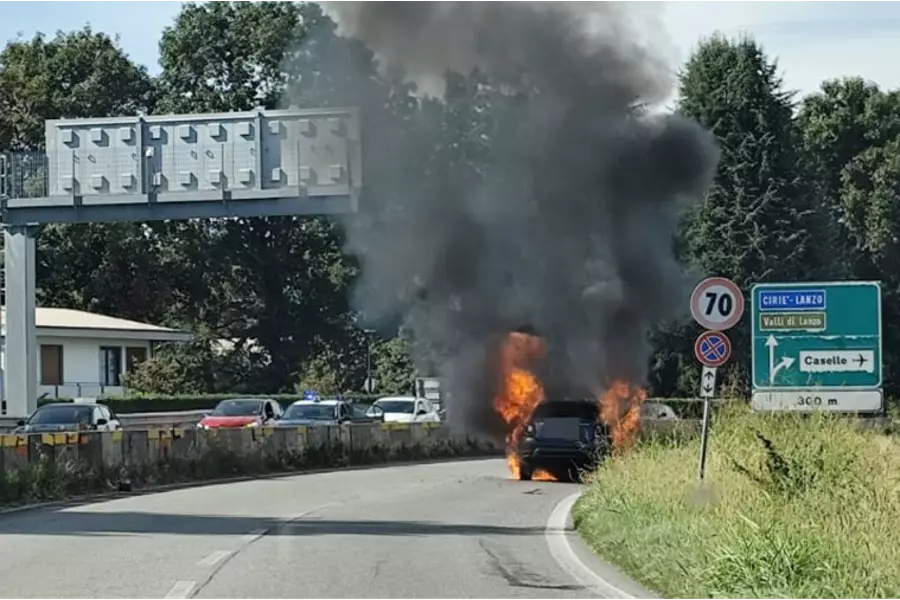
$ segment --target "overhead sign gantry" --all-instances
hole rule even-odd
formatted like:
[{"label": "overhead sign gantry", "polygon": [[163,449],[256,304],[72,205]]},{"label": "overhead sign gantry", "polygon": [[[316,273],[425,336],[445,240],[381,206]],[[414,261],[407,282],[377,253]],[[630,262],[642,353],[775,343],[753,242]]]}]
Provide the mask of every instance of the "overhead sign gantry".
[{"label": "overhead sign gantry", "polygon": [[47,188],[42,196],[2,198],[2,221],[5,231],[6,318],[4,392],[0,416],[24,417],[35,409],[37,396],[37,351],[35,335],[35,225],[51,223],[141,221],[352,213],[357,210],[362,181],[361,115],[355,108],[293,109],[281,110],[46,121],[45,132]]}]

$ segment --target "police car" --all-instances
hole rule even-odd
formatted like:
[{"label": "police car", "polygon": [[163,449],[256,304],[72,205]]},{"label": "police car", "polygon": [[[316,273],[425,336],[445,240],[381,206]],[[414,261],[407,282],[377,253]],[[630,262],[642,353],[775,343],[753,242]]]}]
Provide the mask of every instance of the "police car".
[{"label": "police car", "polygon": [[376,414],[367,415],[366,407],[357,407],[340,397],[333,399],[323,399],[318,394],[307,392],[303,400],[296,401],[289,406],[277,423],[276,427],[288,427],[318,425],[341,425],[346,423],[375,422],[383,421],[383,410]]}]

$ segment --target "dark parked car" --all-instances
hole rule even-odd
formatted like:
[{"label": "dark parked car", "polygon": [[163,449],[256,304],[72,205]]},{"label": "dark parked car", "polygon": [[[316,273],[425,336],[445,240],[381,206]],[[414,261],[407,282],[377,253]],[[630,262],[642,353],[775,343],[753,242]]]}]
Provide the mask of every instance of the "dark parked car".
[{"label": "dark parked car", "polygon": [[536,408],[529,423],[525,427],[519,443],[518,452],[520,466],[519,475],[520,480],[530,480],[535,470],[539,468],[549,472],[559,479],[576,479],[580,470],[593,468],[611,449],[611,440],[608,427],[601,423],[597,400],[561,398],[545,401]]},{"label": "dark parked car", "polygon": [[384,421],[384,411],[377,408],[373,410],[365,405],[358,405],[342,400],[324,400],[317,399],[296,401],[287,408],[283,416],[277,423],[277,427],[290,427],[316,425],[341,425],[347,423],[368,423]]},{"label": "dark parked car", "polygon": [[114,411],[109,407],[103,404],[88,402],[61,402],[42,405],[25,420],[20,420],[13,432],[19,434],[59,432],[90,431],[113,431],[121,429],[121,425]]}]

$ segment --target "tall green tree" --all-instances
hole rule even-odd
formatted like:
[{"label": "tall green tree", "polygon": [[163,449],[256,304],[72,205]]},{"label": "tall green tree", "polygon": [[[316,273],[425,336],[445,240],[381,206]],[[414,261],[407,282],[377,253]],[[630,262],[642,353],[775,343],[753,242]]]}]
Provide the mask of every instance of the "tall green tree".
[{"label": "tall green tree", "polygon": [[[223,337],[254,341],[266,351],[268,359],[253,376],[261,391],[290,390],[300,370],[318,349],[356,343],[350,319],[349,289],[356,272],[355,262],[344,255],[341,229],[329,219],[288,217],[184,223],[172,226],[172,238],[206,250],[186,256],[198,282],[181,304],[203,307],[193,311]],[[338,37],[335,24],[314,4],[266,2],[251,3],[186,4],[173,25],[164,31],[161,44],[160,109],[192,112],[246,110],[259,106],[274,108],[295,104],[378,104],[369,100],[380,93],[383,107],[385,96],[370,53],[357,43]]]},{"label": "tall green tree", "polygon": [[49,40],[42,34],[37,34],[30,40],[9,42],[0,54],[0,149],[8,151],[42,150],[44,139],[44,120],[49,119],[131,115],[141,110],[149,110],[153,106],[154,87],[145,67],[134,64],[122,50],[117,39],[85,28],[67,33],[60,32]]},{"label": "tall green tree", "polygon": [[[43,182],[45,171],[37,158],[44,147],[44,121],[48,119],[98,117],[129,115],[152,110],[156,90],[145,68],[132,62],[120,47],[118,40],[86,28],[68,33],[60,32],[50,39],[40,33],[30,39],[9,42],[0,54],[0,152],[34,152],[31,170],[18,172],[28,161],[13,160],[13,179],[29,176],[29,184],[11,193],[45,194]],[[81,309],[152,321],[164,319],[169,298],[168,269],[158,253],[159,241],[148,228],[140,224],[110,224],[51,225],[43,227],[38,239],[38,300],[41,304]]]},{"label": "tall green tree", "polygon": [[876,85],[857,77],[823,82],[819,91],[806,97],[802,102],[795,123],[804,173],[808,179],[809,188],[828,211],[833,228],[830,242],[833,271],[831,275],[835,277],[853,277],[862,266],[856,262],[861,258],[856,247],[858,241],[847,228],[847,208],[841,193],[845,169],[856,157],[872,148],[884,146],[900,135],[900,104],[897,93],[890,94],[882,92]]},{"label": "tall green tree", "polygon": [[[783,90],[776,64],[768,59],[760,46],[750,39],[730,40],[717,35],[703,42],[688,61],[680,78],[679,111],[707,127],[715,136],[721,148],[721,158],[713,187],[687,220],[685,235],[687,258],[705,273],[729,277],[746,291],[754,283],[768,281],[800,281],[816,275],[817,267],[828,258],[822,255],[820,230],[827,228],[827,213],[813,203],[799,176],[799,161],[795,150],[792,126],[792,95]],[[737,392],[748,390],[749,340],[744,326],[732,330],[735,353],[729,376]]]},{"label": "tall green tree", "polygon": [[900,339],[900,277],[898,269],[900,256],[896,233],[900,224],[900,202],[898,183],[900,175],[900,92],[884,92],[876,84],[855,77],[823,82],[819,91],[805,98],[796,119],[796,128],[810,185],[828,206],[837,233],[830,255],[840,268],[834,275],[841,278],[870,279],[882,281],[882,299],[885,381],[890,394],[896,393],[896,378],[900,371],[900,353],[894,351]]}]

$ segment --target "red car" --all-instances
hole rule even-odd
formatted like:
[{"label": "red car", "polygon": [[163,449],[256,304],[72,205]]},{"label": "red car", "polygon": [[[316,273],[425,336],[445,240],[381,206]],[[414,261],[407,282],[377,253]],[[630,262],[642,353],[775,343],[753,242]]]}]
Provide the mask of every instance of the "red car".
[{"label": "red car", "polygon": [[224,400],[217,405],[213,412],[203,418],[196,426],[201,429],[250,427],[269,426],[279,419],[283,413],[283,409],[279,403],[270,399],[248,398]]}]

